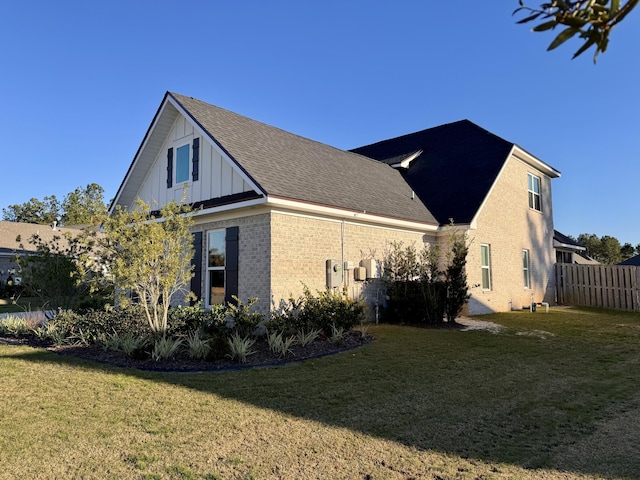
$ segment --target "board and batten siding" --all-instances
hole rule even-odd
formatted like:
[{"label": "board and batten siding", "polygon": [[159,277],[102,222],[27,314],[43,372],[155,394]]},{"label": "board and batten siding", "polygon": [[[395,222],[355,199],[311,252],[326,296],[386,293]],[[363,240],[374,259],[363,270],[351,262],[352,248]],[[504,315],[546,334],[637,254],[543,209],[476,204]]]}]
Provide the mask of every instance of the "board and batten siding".
[{"label": "board and batten siding", "polygon": [[[151,205],[153,209],[159,209],[172,200],[180,203],[186,183],[186,202],[190,203],[217,198],[228,195],[252,191],[251,187],[235,169],[233,165],[222,151],[206,137],[199,134],[190,121],[182,116],[178,116],[170,132],[162,146],[137,195],[142,200]],[[175,165],[177,148],[186,144],[190,144],[190,155],[189,178],[186,182],[176,183],[175,178],[176,170]],[[197,181],[192,181],[191,175],[193,148],[193,139],[200,137],[199,156],[199,173]],[[167,189],[167,152],[170,147],[174,149],[173,159],[174,165],[172,186]]]}]

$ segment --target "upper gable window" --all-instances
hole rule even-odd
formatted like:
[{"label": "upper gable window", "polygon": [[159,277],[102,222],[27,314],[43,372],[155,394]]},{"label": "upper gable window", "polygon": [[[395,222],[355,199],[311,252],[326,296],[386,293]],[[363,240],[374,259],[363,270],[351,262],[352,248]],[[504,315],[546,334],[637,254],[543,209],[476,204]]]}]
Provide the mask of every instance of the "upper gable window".
[{"label": "upper gable window", "polygon": [[540,177],[528,173],[528,196],[529,208],[542,212],[541,197],[541,181]]},{"label": "upper gable window", "polygon": [[176,183],[181,183],[189,180],[189,159],[190,149],[189,144],[187,144],[177,148],[176,153]]}]

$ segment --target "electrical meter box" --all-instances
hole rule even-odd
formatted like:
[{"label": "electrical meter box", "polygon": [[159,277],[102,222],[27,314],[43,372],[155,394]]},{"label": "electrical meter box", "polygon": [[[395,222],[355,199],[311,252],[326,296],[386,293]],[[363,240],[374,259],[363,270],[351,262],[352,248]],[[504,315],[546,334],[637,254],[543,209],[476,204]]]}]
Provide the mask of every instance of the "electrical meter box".
[{"label": "electrical meter box", "polygon": [[328,259],[326,262],[326,283],[328,288],[342,287],[343,279],[343,271],[341,261]]},{"label": "electrical meter box", "polygon": [[362,266],[354,268],[354,279],[357,281],[365,281],[367,278],[366,272],[366,268]]},{"label": "electrical meter box", "polygon": [[375,278],[379,278],[378,267],[376,260],[372,258],[368,258],[370,259],[361,260],[359,265],[366,269],[366,276],[368,279]]}]

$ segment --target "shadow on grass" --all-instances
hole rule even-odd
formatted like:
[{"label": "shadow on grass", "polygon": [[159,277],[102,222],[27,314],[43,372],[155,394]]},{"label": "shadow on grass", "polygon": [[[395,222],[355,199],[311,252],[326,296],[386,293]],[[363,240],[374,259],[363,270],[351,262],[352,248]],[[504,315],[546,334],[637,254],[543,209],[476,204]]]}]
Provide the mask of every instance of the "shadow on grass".
[{"label": "shadow on grass", "polygon": [[290,415],[360,432],[409,446],[492,463],[505,463],[531,469],[542,468],[604,476],[639,478],[640,458],[633,452],[640,439],[636,390],[640,376],[626,364],[638,356],[639,348],[627,343],[620,345],[558,336],[544,337],[511,333],[496,336],[486,332],[439,331],[383,326],[373,330],[378,341],[362,348],[332,356],[279,367],[238,371],[199,373],[160,373],[118,368],[40,350],[12,356],[35,362],[47,362],[128,375],[214,394]]}]

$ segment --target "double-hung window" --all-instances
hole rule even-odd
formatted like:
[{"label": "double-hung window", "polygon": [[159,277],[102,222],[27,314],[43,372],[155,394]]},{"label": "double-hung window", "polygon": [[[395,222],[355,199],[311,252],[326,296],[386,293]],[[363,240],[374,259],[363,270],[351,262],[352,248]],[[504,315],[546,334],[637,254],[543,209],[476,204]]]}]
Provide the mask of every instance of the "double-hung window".
[{"label": "double-hung window", "polygon": [[528,172],[528,198],[529,208],[542,212],[541,197],[541,181],[540,177],[538,177]]},{"label": "double-hung window", "polygon": [[224,304],[225,296],[225,275],[226,253],[225,230],[208,231],[207,238],[207,246],[208,250],[207,261],[207,305]]},{"label": "double-hung window", "polygon": [[526,289],[531,289],[530,282],[530,259],[529,250],[523,248],[522,253],[523,272],[524,288]]},{"label": "double-hung window", "polygon": [[490,245],[486,244],[481,244],[481,255],[482,277],[482,290],[492,290],[491,266],[491,262]]}]

